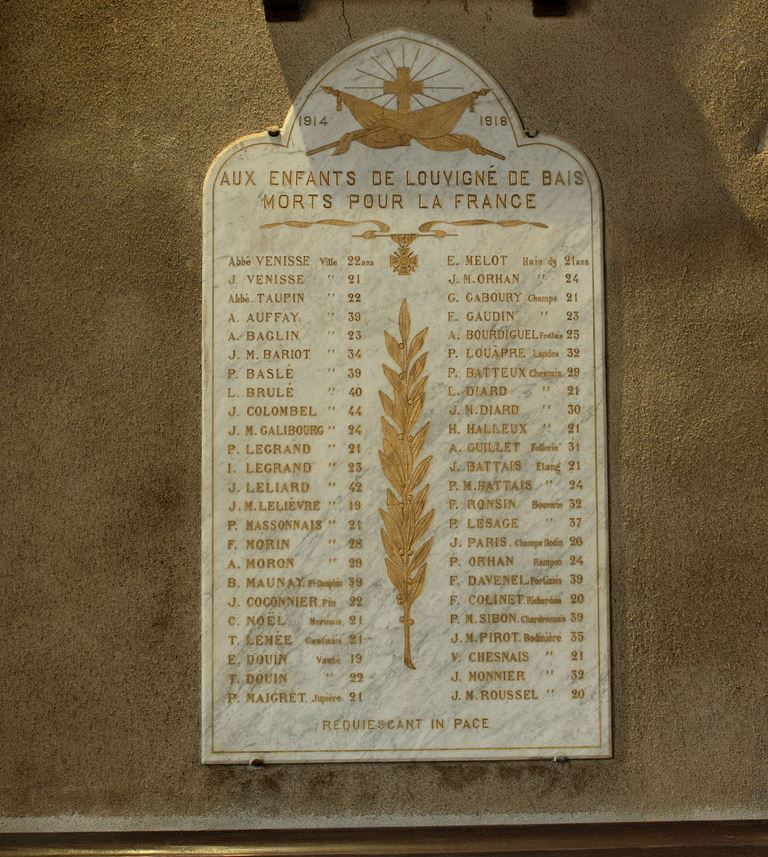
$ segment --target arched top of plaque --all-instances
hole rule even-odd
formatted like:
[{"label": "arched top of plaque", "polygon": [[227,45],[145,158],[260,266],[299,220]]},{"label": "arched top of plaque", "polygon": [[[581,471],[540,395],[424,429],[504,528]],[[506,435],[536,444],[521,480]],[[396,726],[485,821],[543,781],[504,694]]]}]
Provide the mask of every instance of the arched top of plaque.
[{"label": "arched top of plaque", "polygon": [[211,166],[206,181],[207,186],[238,151],[254,145],[269,145],[272,158],[278,150],[307,156],[306,169],[344,170],[351,162],[380,167],[381,171],[407,163],[433,170],[462,169],[481,171],[490,168],[512,174],[517,169],[516,150],[531,147],[546,147],[560,153],[563,167],[581,170],[580,180],[590,189],[593,204],[599,203],[599,179],[588,159],[574,147],[544,133],[528,138],[515,108],[501,85],[485,70],[463,52],[430,35],[404,30],[391,30],[357,41],[328,60],[300,90],[279,133],[260,132],[235,140],[220,153]]}]

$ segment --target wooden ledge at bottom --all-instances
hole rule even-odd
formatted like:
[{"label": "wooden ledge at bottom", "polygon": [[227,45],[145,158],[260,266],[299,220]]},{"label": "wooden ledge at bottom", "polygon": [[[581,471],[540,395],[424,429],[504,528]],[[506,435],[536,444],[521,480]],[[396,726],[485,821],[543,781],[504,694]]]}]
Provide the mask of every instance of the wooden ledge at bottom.
[{"label": "wooden ledge at bottom", "polygon": [[138,857],[314,857],[362,857],[366,855],[408,857],[428,857],[458,855],[533,857],[573,855],[580,857],[746,857],[768,857],[768,821],[701,821],[511,826],[485,826],[295,830],[11,834],[0,834],[0,857]]}]

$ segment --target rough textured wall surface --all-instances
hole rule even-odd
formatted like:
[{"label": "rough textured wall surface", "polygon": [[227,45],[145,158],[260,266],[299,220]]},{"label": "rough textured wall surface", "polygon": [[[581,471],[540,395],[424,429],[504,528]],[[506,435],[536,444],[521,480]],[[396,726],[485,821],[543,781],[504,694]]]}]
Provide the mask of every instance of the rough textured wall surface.
[{"label": "rough textured wall surface", "polygon": [[[200,824],[281,825],[537,819],[745,817],[768,812],[766,768],[768,664],[766,331],[768,327],[768,155],[756,152],[768,118],[768,19],[763,0],[574,0],[575,12],[565,19],[535,19],[526,0],[312,0],[302,23],[265,25],[258,0],[103,0],[8,0],[0,7],[2,142],[2,420],[0,730],[0,828]],[[605,195],[612,569],[615,759],[608,761],[287,766],[264,769],[200,766],[199,751],[200,190],[208,163],[232,138],[281,122],[293,94],[322,61],[354,39],[395,25],[432,33],[464,49],[504,84],[527,126],[563,137],[589,155],[602,178]]]}]

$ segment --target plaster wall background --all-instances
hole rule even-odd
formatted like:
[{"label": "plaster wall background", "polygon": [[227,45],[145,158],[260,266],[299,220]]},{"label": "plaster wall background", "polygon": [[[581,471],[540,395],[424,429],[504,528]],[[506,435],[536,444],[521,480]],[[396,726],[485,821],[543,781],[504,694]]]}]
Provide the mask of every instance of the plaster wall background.
[{"label": "plaster wall background", "polygon": [[[768,121],[768,20],[764,0],[578,0],[567,19],[533,19],[527,0],[314,0],[301,23],[266,25],[257,0],[102,0],[7,0],[0,8],[0,52],[2,351],[0,546],[0,830],[220,826],[750,817],[768,813],[767,489],[768,155],[757,152]],[[201,191],[207,164],[232,138],[282,122],[292,96],[322,62],[354,39],[396,25],[432,33],[468,52],[504,85],[527,126],[564,138],[590,156],[602,179],[605,201],[615,758],[608,761],[283,766],[263,769],[199,766],[199,530]]]}]

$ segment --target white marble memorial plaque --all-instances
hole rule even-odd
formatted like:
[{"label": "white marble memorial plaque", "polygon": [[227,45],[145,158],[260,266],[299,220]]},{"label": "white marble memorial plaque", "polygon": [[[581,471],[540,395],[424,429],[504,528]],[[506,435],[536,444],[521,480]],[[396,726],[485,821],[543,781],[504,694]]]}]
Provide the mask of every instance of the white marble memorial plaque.
[{"label": "white marble memorial plaque", "polygon": [[203,761],[207,763],[478,759],[607,756],[611,753],[601,203],[598,177],[585,156],[555,138],[527,136],[512,104],[497,82],[468,57],[430,36],[391,31],[355,44],[329,61],[300,92],[280,133],[248,135],[226,148],[209,168],[204,194],[202,571],[203,575]]}]

